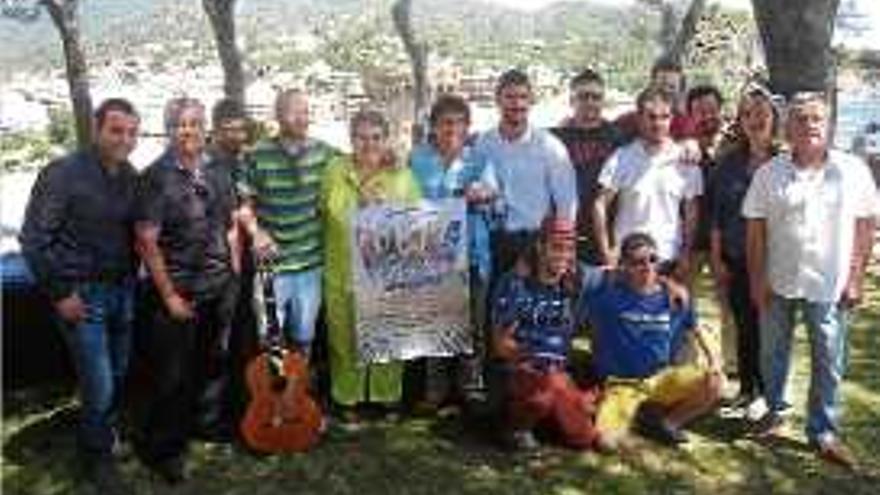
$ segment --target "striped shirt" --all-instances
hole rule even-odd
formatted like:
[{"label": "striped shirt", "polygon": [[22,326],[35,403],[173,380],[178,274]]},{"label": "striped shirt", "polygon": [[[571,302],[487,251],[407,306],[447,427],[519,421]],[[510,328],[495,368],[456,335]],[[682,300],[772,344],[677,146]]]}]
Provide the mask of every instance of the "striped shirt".
[{"label": "striped shirt", "polygon": [[318,210],[320,185],[326,165],[337,155],[337,151],[322,141],[310,139],[303,145],[294,150],[286,148],[277,140],[261,143],[253,153],[253,164],[245,175],[244,182],[240,188],[244,194],[253,198],[260,226],[267,231],[278,245],[280,254],[276,261],[275,270],[280,273],[294,273],[312,269],[323,265],[323,236],[320,215]]}]

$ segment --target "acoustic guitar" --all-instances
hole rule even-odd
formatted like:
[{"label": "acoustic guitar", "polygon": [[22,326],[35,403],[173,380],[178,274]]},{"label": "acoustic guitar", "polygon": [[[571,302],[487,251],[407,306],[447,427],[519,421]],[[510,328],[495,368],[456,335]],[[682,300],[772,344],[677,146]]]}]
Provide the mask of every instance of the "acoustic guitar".
[{"label": "acoustic guitar", "polygon": [[240,425],[243,440],[253,450],[262,453],[302,452],[310,449],[318,442],[324,421],[321,411],[309,393],[309,373],[306,361],[300,354],[284,347],[281,329],[278,323],[272,277],[268,270],[258,270],[257,277],[263,290],[266,330],[266,344],[263,352],[253,358],[246,368],[246,380],[251,399]]}]

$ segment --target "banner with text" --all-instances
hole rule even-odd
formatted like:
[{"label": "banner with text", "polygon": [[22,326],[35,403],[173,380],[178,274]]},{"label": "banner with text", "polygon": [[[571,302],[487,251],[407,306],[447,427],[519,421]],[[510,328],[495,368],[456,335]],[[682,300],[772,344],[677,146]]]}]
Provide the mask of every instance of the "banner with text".
[{"label": "banner with text", "polygon": [[353,284],[356,320],[356,341],[361,362],[368,363],[410,359],[426,356],[449,356],[472,351],[472,340],[470,328],[467,237],[464,201],[459,198],[433,201],[423,201],[416,206],[381,205],[362,208],[356,212],[352,227]]}]

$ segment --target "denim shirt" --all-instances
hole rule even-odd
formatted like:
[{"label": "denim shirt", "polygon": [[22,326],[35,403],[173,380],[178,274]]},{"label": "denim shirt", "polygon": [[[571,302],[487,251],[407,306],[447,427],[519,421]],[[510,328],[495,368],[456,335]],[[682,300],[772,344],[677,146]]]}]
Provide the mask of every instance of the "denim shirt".
[{"label": "denim shirt", "polygon": [[[470,148],[466,147],[459,156],[447,167],[435,147],[429,144],[424,144],[416,147],[412,152],[410,158],[410,166],[425,199],[438,199],[463,196],[468,186],[479,181],[483,173],[482,162],[475,160]],[[484,281],[488,280],[491,265],[489,235],[488,206],[469,204],[467,218],[469,237],[468,245],[471,269]]]}]

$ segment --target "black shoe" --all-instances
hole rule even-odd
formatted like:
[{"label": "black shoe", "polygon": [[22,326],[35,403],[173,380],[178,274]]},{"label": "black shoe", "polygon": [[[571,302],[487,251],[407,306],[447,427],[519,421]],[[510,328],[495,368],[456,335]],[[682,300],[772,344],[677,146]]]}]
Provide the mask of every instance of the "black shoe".
[{"label": "black shoe", "polygon": [[168,484],[173,485],[183,482],[186,478],[183,460],[180,456],[175,456],[149,463],[148,468],[155,474]]},{"label": "black shoe", "polygon": [[635,427],[638,433],[645,437],[671,447],[676,447],[681,444],[687,443],[687,436],[679,429],[668,424],[665,419],[660,409],[653,405],[645,403],[637,410]]},{"label": "black shoe", "polygon": [[779,436],[785,427],[785,419],[779,414],[772,411],[768,411],[752,426],[752,435],[758,439],[767,439]]},{"label": "black shoe", "polygon": [[132,493],[132,488],[128,484],[124,482],[117,468],[116,462],[111,459],[99,459],[91,462],[87,469],[87,476],[90,482],[94,484],[99,494],[106,495],[127,495]]},{"label": "black shoe", "polygon": [[198,430],[193,433],[193,438],[207,443],[222,444],[227,444],[232,443],[235,439],[235,434],[234,429],[230,426],[224,426],[222,427],[218,427]]}]

